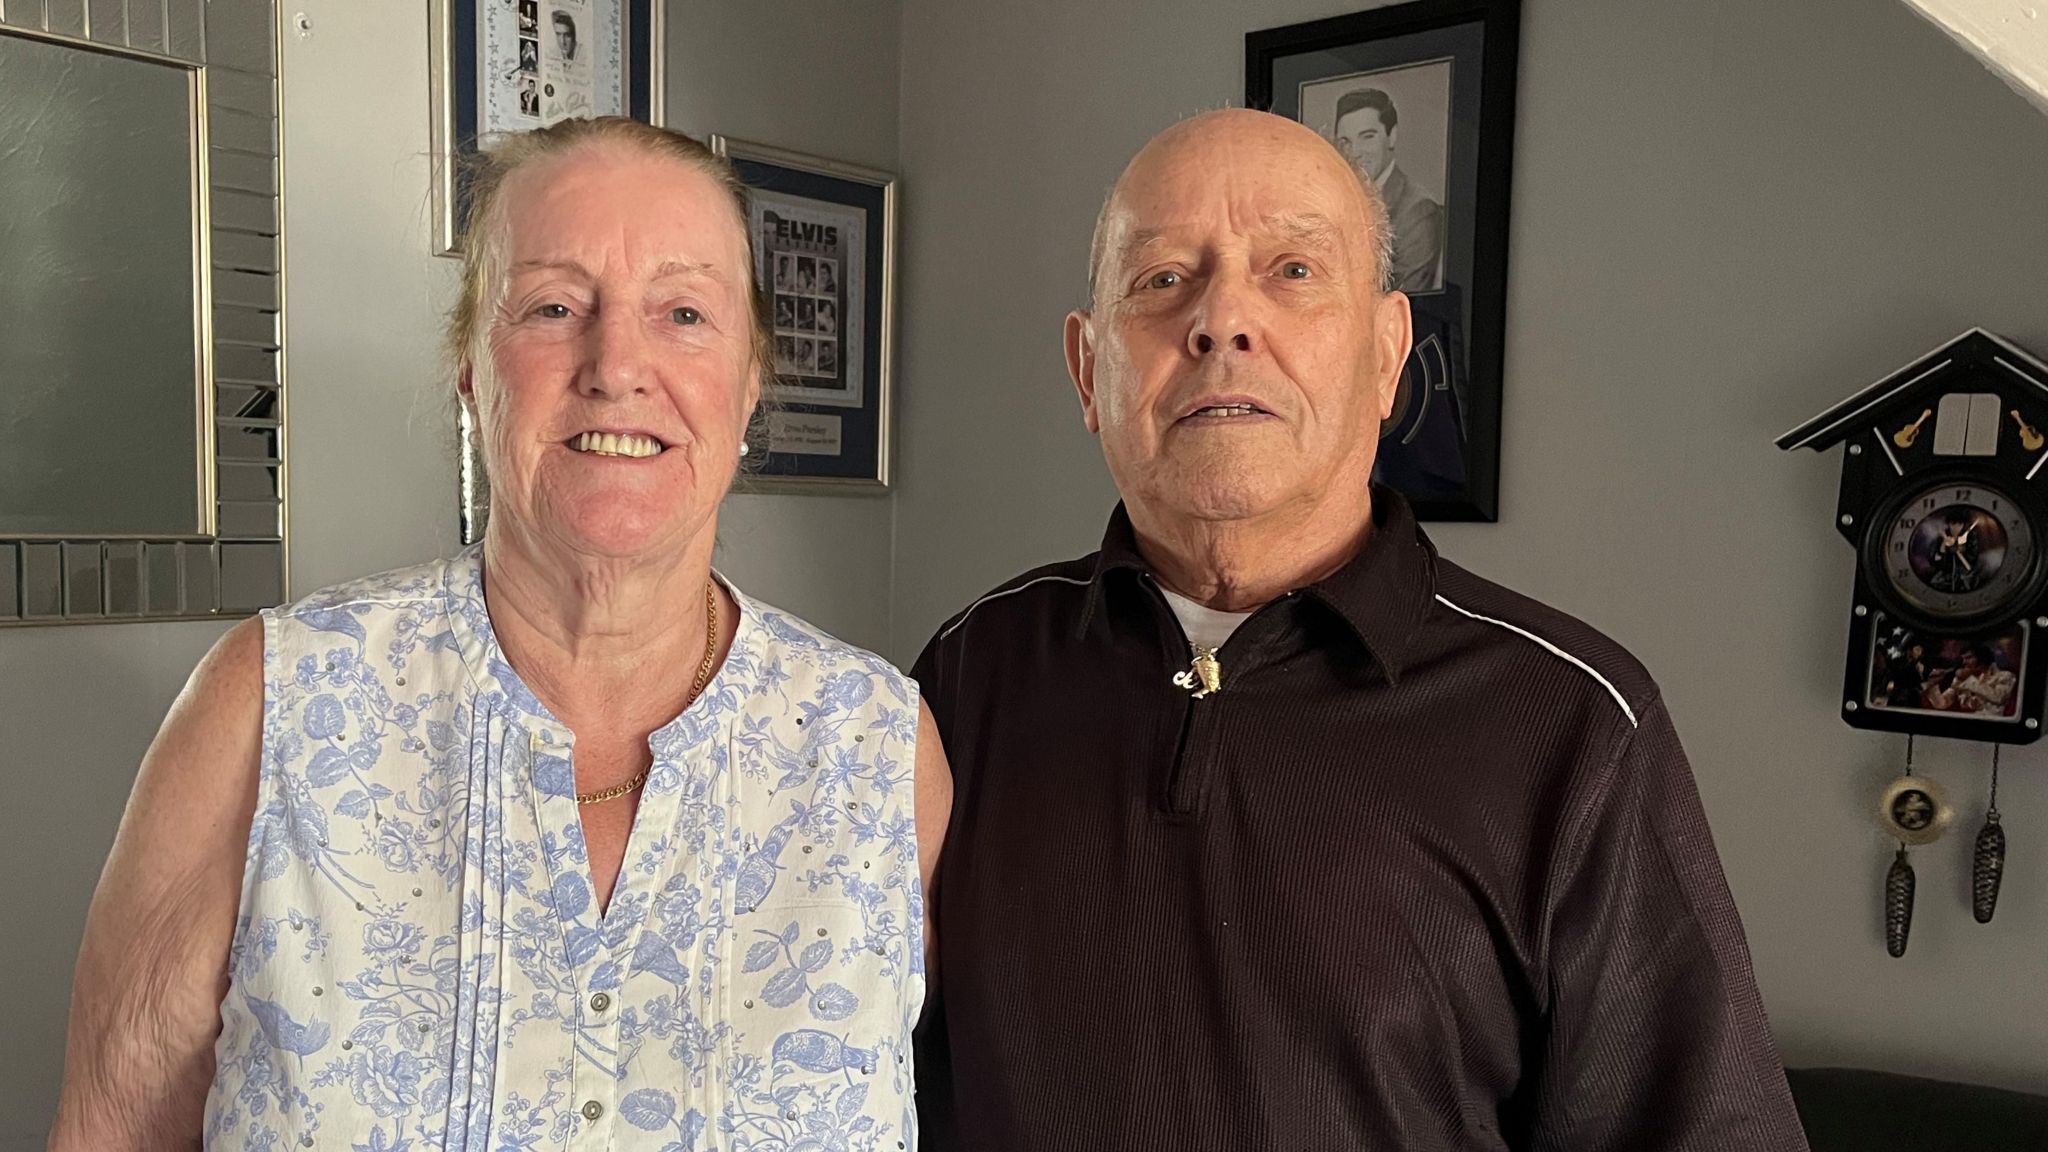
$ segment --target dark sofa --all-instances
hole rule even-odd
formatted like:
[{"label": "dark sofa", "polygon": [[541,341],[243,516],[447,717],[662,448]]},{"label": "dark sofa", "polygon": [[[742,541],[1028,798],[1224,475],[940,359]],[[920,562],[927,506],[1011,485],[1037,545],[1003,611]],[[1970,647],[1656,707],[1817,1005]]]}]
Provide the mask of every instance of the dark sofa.
[{"label": "dark sofa", "polygon": [[1859,1069],[1815,1068],[1787,1070],[1788,1079],[1813,1152],[2048,1152],[2048,1097],[1979,1086]]}]

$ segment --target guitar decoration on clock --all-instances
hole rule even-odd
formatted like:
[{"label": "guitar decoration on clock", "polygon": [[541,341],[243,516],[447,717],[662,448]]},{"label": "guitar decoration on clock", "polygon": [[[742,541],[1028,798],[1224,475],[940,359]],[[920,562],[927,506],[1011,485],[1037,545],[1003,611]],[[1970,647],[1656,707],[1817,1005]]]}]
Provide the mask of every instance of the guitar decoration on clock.
[{"label": "guitar decoration on clock", "polygon": [[[2044,685],[2048,685],[2048,406],[2048,365],[2006,340],[1975,328],[1778,439],[1779,448],[1826,450],[1845,444],[1835,526],[1857,552],[1841,704],[1841,717],[1854,727],[1908,734],[1906,772],[1880,804],[1881,823],[1900,844],[1886,887],[1887,945],[1895,956],[1905,951],[1914,887],[1905,847],[1930,843],[1891,795],[1924,796],[1911,766],[1910,738],[1921,735],[2004,745],[2030,743],[2042,736]],[[2005,839],[1996,807],[1994,793],[1973,859],[1974,913],[1979,922],[1990,920],[2004,861]]]}]

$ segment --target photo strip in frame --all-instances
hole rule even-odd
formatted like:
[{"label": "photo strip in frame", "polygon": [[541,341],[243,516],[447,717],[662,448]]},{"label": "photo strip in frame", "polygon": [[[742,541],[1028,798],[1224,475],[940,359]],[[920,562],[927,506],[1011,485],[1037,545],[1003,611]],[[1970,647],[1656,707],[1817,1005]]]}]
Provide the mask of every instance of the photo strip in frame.
[{"label": "photo strip in frame", "polygon": [[[664,5],[651,0],[431,0],[430,39],[433,163],[430,244],[433,255],[460,258],[475,158],[497,138],[573,118],[624,115],[651,124],[662,125],[665,96],[663,63]],[[459,414],[459,538],[466,546],[483,538],[491,496],[467,408]]]},{"label": "photo strip in frame", "polygon": [[665,99],[662,45],[665,6],[652,0],[432,0],[431,22],[433,175],[432,249],[435,255],[459,256],[473,157],[496,138],[578,117],[626,116],[651,124],[662,125]]},{"label": "photo strip in frame", "polygon": [[1495,521],[1498,517],[1501,401],[1519,0],[1420,0],[1251,34],[1246,36],[1246,106],[1294,118],[1324,136],[1382,193],[1393,235],[1392,286],[1411,301],[1415,339],[1390,418],[1381,425],[1375,478],[1407,496],[1421,520]]},{"label": "photo strip in frame", "polygon": [[738,484],[748,491],[813,490],[818,487],[887,489],[890,477],[892,363],[894,338],[897,181],[889,173],[713,134],[711,148],[731,160],[749,191],[749,226],[763,303],[774,325],[774,383],[763,395],[764,418],[756,423],[754,453]]}]

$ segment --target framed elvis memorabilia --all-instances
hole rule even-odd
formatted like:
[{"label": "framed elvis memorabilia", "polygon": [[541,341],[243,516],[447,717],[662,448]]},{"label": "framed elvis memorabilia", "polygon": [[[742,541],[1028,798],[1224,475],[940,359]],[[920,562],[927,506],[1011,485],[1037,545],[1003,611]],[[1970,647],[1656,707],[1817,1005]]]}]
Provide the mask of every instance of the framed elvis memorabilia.
[{"label": "framed elvis memorabilia", "polygon": [[456,255],[467,210],[469,165],[464,160],[504,135],[578,117],[626,116],[659,125],[664,102],[662,60],[664,5],[650,0],[432,0],[434,196],[433,245],[436,255]]},{"label": "framed elvis memorabilia", "polygon": [[752,490],[811,489],[818,486],[885,488],[889,482],[892,359],[895,287],[896,178],[891,174],[714,135],[710,147],[730,159],[749,189],[749,226],[758,264],[755,275],[774,327],[774,384],[764,393],[763,416],[757,426],[745,487]]},{"label": "framed elvis memorabilia", "polygon": [[[622,115],[660,125],[665,98],[662,63],[664,5],[650,0],[432,0],[430,12],[433,169],[431,243],[435,255],[459,256],[476,156],[505,136],[572,118]],[[460,419],[460,539],[467,544],[482,538],[491,498],[466,410]]]},{"label": "framed elvis memorabilia", "polygon": [[1415,340],[1391,417],[1381,427],[1376,478],[1406,495],[1424,519],[1493,521],[1497,518],[1502,369],[1519,0],[1421,0],[1344,16],[1250,33],[1246,39],[1246,105],[1291,117],[1323,134],[1383,196],[1392,233],[1391,285],[1412,301]]}]

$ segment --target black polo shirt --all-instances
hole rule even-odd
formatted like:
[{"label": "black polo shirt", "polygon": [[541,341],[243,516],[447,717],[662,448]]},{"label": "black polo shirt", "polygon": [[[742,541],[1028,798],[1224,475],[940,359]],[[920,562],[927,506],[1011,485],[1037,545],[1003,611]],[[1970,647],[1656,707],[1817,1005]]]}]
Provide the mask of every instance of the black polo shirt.
[{"label": "black polo shirt", "polygon": [[956,800],[934,892],[939,955],[918,1073],[926,1146],[949,1152],[1148,1150],[1786,1150],[1806,1147],[1756,990],[1745,943],[1686,762],[1652,678],[1623,650],[1584,625],[1440,560],[1398,495],[1378,489],[1369,543],[1341,571],[1259,609],[1221,648],[1222,690],[1200,700],[1174,682],[1190,651],[1118,508],[1099,554],[1027,573],[991,592],[940,628],[915,667],[952,759]]}]

